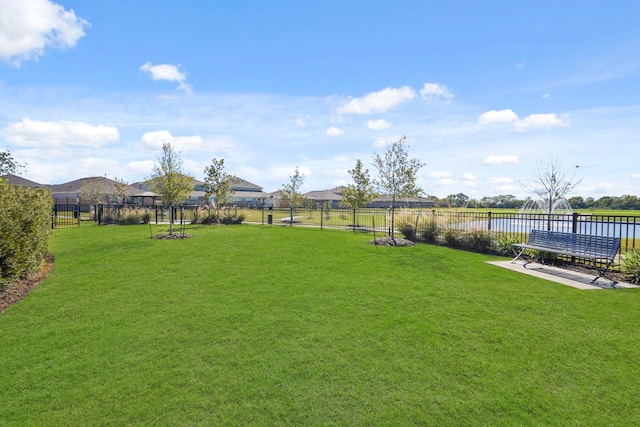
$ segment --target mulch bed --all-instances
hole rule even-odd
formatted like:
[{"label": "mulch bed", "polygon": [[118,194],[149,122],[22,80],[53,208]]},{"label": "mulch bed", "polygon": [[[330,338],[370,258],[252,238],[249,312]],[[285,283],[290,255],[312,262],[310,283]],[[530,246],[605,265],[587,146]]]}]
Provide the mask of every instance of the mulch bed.
[{"label": "mulch bed", "polygon": [[416,244],[409,240],[402,238],[381,237],[376,239],[369,242],[369,244],[379,246],[413,246]]},{"label": "mulch bed", "polygon": [[47,254],[43,268],[38,272],[29,277],[13,283],[6,289],[0,292],[0,314],[6,310],[9,306],[18,302],[24,298],[46,278],[52,270],[54,266],[54,258],[52,254]]},{"label": "mulch bed", "polygon": [[184,239],[191,238],[192,236],[185,234],[157,234],[151,237],[155,239],[166,240],[171,240]]}]

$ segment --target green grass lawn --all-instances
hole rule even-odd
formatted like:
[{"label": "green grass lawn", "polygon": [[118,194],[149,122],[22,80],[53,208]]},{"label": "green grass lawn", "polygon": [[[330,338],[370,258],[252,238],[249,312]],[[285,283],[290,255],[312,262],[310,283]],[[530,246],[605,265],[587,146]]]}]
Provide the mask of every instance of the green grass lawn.
[{"label": "green grass lawn", "polygon": [[149,226],[100,227],[85,223],[81,227],[55,230],[50,246],[56,262],[53,272],[32,294],[0,315],[0,425],[349,425],[639,425],[640,293],[634,290],[581,291],[486,264],[488,256],[426,245],[400,249],[367,245],[370,235],[341,231],[271,226],[198,226],[187,229],[194,238],[175,241],[151,240]]}]

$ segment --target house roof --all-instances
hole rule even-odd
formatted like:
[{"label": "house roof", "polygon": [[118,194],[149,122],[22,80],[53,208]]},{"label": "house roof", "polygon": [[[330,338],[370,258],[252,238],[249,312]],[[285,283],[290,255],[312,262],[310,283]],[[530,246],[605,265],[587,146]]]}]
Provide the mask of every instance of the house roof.
[{"label": "house roof", "polygon": [[243,179],[239,178],[238,182],[231,186],[231,188],[237,192],[239,191],[243,191],[262,192],[263,188],[263,187],[257,185]]},{"label": "house roof", "polygon": [[237,189],[233,195],[233,198],[252,198],[259,199],[268,198],[269,194],[265,192],[261,191],[237,191]]},{"label": "house roof", "polygon": [[[76,194],[81,192],[84,186],[91,181],[96,180],[103,185],[102,189],[105,194],[113,193],[116,183],[118,182],[105,177],[87,177],[60,184],[56,184],[49,186],[54,194],[65,193],[65,194],[74,193]],[[150,196],[140,189],[129,185],[126,192],[130,196],[140,196],[144,195],[148,197]]]},{"label": "house roof", "polygon": [[[431,199],[423,197],[396,197],[396,202],[417,202],[424,203],[433,202]],[[381,195],[377,198],[373,200],[376,201],[382,201],[389,202],[393,199],[391,195]]]},{"label": "house roof", "polygon": [[305,196],[310,199],[317,200],[331,200],[340,201],[343,197],[339,194],[331,190],[325,190],[323,191],[313,191],[305,193]]},{"label": "house roof", "polygon": [[8,174],[1,177],[0,178],[6,179],[9,184],[14,185],[29,187],[40,188],[45,188],[50,186],[42,184],[11,174]]},{"label": "house roof", "polygon": [[[245,180],[241,178],[235,177],[239,180],[231,186],[231,189],[237,192],[240,191],[258,191],[258,192],[262,191],[263,187],[257,185]],[[194,185],[204,186],[204,182],[196,179],[194,179]]]}]

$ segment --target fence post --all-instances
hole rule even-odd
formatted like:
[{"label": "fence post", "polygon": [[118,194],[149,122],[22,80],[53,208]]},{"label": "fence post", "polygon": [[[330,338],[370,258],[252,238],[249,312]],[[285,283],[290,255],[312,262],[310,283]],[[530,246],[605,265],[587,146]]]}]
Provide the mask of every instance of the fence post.
[{"label": "fence post", "polygon": [[353,211],[353,230],[355,234],[357,224],[356,219],[356,208],[354,208]]},{"label": "fence post", "polygon": [[487,227],[488,231],[491,231],[492,225],[492,212],[490,211],[486,214],[488,214],[488,223]]},{"label": "fence post", "polygon": [[573,212],[572,216],[572,233],[577,233],[577,228],[578,218],[579,214],[577,212]]},{"label": "fence post", "polygon": [[321,205],[321,209],[319,210],[321,210],[320,221],[320,228],[323,229],[323,219],[324,215],[323,210],[324,212],[324,207],[325,206]]},{"label": "fence post", "polygon": [[294,226],[293,225],[293,216],[294,212],[293,210],[293,206],[291,206],[290,209],[290,227]]}]

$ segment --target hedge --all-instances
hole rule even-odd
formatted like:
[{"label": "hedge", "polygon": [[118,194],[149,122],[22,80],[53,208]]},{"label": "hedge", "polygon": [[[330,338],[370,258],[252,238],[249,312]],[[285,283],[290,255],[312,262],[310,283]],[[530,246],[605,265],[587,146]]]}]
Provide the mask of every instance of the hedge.
[{"label": "hedge", "polygon": [[46,255],[48,239],[51,234],[51,220],[53,199],[51,193],[48,189],[40,189],[11,185],[0,179],[0,290],[4,289],[13,282],[37,272],[42,267]]}]

